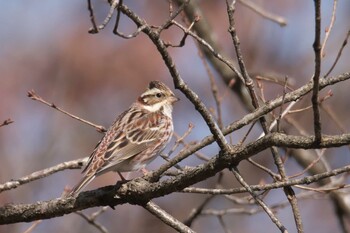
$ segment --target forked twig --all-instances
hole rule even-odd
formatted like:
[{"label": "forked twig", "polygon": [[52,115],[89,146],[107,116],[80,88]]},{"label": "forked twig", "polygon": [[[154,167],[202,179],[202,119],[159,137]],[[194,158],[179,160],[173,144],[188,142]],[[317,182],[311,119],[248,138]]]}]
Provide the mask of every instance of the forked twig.
[{"label": "forked twig", "polygon": [[95,227],[97,229],[102,233],[108,233],[109,231],[102,225],[96,221],[96,217],[108,209],[106,208],[110,208],[108,207],[104,207],[89,216],[85,214],[81,211],[74,212],[85,220],[91,225]]}]

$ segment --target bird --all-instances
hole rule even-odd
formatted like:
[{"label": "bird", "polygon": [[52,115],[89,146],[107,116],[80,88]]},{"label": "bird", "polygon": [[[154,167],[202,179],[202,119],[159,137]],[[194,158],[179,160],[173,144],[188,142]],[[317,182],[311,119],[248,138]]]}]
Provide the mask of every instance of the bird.
[{"label": "bird", "polygon": [[118,173],[121,179],[125,180],[121,173],[140,170],[146,172],[145,166],[155,159],[166,146],[169,142],[172,136],[174,129],[172,116],[173,104],[179,100],[171,90],[170,88],[160,81],[151,81],[148,86],[147,90],[139,96],[129,109],[119,115],[96,146],[89,158],[87,164],[83,170],[83,178],[70,190],[69,196],[77,196],[95,177],[110,171],[114,171]]}]

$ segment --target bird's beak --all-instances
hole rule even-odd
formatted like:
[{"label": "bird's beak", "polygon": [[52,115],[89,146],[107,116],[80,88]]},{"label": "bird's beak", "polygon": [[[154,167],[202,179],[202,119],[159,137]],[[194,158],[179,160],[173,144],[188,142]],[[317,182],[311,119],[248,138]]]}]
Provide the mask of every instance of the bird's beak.
[{"label": "bird's beak", "polygon": [[175,96],[171,96],[170,101],[172,103],[174,103],[180,100],[180,99]]}]

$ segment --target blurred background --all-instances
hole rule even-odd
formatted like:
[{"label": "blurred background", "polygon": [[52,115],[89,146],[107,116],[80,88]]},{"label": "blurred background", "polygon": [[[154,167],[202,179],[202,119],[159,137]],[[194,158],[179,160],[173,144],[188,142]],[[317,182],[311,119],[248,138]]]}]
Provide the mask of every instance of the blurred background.
[{"label": "blurred background", "polygon": [[[87,33],[91,26],[86,1],[52,0],[0,1],[0,122],[8,118],[14,120],[13,124],[0,128],[0,183],[25,176],[31,173],[63,162],[88,156],[102,136],[95,129],[28,98],[27,91],[34,89],[38,95],[75,115],[106,127],[145,90],[150,80],[161,80],[173,88],[172,79],[155,47],[144,34],[130,40],[121,39],[112,33],[113,22],[97,35]],[[244,6],[237,4],[236,23],[247,68],[250,72],[273,73],[289,77],[297,88],[311,79],[314,69],[314,53],[312,47],[314,39],[314,16],[313,1],[303,1],[255,0],[254,2],[270,12],[284,17],[288,23],[285,28],[259,16]],[[73,186],[81,177],[80,170],[67,170],[0,194],[0,203],[27,203],[59,197],[66,185]],[[169,48],[181,76],[200,97],[208,107],[216,107],[210,88],[209,78],[193,40],[189,37],[184,48]],[[97,219],[111,232],[172,232],[174,231],[139,206],[124,205],[107,211]],[[335,232],[340,229],[331,204],[327,199],[299,201],[306,232]],[[227,31],[228,25],[225,1],[208,0],[199,2],[204,14],[211,25],[215,37],[228,56],[235,57],[230,35]],[[322,74],[326,73],[332,64],[350,26],[350,1],[339,1],[336,16],[336,21],[327,45],[322,65]],[[175,131],[181,135],[187,130],[189,122],[195,126],[187,141],[198,141],[209,132],[203,120],[190,103],[179,91],[174,91],[182,100],[175,106],[174,115]],[[228,215],[223,218],[233,232],[278,232],[276,228],[264,213],[252,215]],[[154,201],[180,220],[184,219],[207,196],[190,194],[173,194]],[[99,232],[78,215],[70,215],[43,221],[33,232]],[[168,16],[168,1],[129,0],[124,3],[151,24],[160,25]],[[235,94],[228,90],[219,76],[214,72],[219,91],[226,94],[223,103],[223,120],[225,125],[241,118],[247,111]],[[324,90],[321,95],[331,88],[334,94],[325,104],[331,106],[344,127],[349,131],[348,82]],[[194,230],[201,232],[224,232],[216,218],[208,216],[199,218],[194,224]],[[349,151],[343,148],[326,151],[326,157],[333,168],[350,163]],[[240,169],[249,183],[257,183],[264,179],[270,181],[266,174],[243,162]],[[331,17],[333,1],[322,1],[322,39]],[[347,47],[332,74],[336,75],[348,71],[350,67],[350,51]],[[294,221],[289,207],[278,211],[279,218],[291,232],[295,231]],[[109,10],[108,4],[101,0],[93,1],[97,22],[101,23]],[[108,174],[95,180],[87,189],[91,189],[115,183],[117,178],[116,174]],[[0,227],[0,232],[23,232],[33,223],[21,223]],[[264,89],[266,100],[282,94],[282,87],[266,83]],[[325,133],[334,134],[340,132],[323,112],[322,117]],[[271,192],[266,200],[270,205],[286,199],[280,189]],[[178,29],[172,29],[163,34],[165,39],[177,43],[183,35]],[[208,206],[212,208],[223,209],[233,205],[225,199],[217,197]],[[292,116],[298,121],[304,124],[306,132],[311,129],[309,112]],[[123,15],[120,30],[126,33],[132,33],[136,26]],[[287,174],[292,174],[303,169],[290,159],[287,163]],[[271,157],[260,154],[255,159],[273,169]],[[238,142],[248,129],[244,128],[231,135],[233,143]],[[227,187],[237,186],[232,175],[226,175],[223,180]],[[202,151],[209,157],[216,155],[217,147],[213,145]],[[202,162],[192,156],[181,164],[192,166]],[[149,165],[150,170],[158,168],[164,161],[160,157]],[[213,187],[216,178],[201,183],[201,187]],[[255,139],[261,132],[256,126],[250,138]],[[90,214],[97,209],[85,210]]]}]

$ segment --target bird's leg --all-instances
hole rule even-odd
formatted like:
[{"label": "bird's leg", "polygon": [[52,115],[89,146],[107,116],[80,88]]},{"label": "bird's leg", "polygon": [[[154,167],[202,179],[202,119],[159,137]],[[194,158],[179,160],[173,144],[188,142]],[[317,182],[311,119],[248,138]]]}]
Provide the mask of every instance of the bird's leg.
[{"label": "bird's leg", "polygon": [[150,172],[144,167],[142,168],[141,169],[142,174],[143,172],[143,175],[146,175]]},{"label": "bird's leg", "polygon": [[126,180],[122,174],[120,173],[122,172],[117,171],[117,172],[121,179],[121,181],[125,182]]},{"label": "bird's leg", "polygon": [[120,176],[121,180],[118,180],[116,184],[116,185],[119,190],[119,187],[125,183],[126,183],[130,180],[125,179],[123,175],[118,171],[117,172],[119,176]]}]

